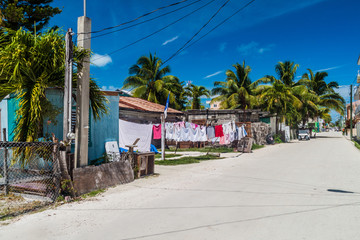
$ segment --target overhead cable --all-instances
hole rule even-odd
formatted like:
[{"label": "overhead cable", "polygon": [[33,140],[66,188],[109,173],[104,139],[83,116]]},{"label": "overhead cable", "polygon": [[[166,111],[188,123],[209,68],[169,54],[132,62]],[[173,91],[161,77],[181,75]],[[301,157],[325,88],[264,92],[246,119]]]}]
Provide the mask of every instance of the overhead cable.
[{"label": "overhead cable", "polygon": [[164,64],[170,60],[174,57],[186,47],[186,45],[190,43],[205,27],[210,23],[212,19],[214,19],[217,14],[228,4],[230,0],[228,0],[210,17],[209,19],[192,37],[181,47],[171,56],[166,60],[162,63]]},{"label": "overhead cable", "polygon": [[183,0],[178,2],[170,4],[169,5],[158,8],[150,12],[144,14],[136,18],[126,22],[122,23],[118,25],[113,26],[101,29],[101,30],[94,31],[90,32],[82,33],[77,33],[80,34],[92,34],[97,33],[108,30],[116,28],[130,23],[134,22],[138,20],[154,13],[160,10],[165,9],[169,7],[171,7],[182,3],[187,1],[189,0]]},{"label": "overhead cable", "polygon": [[160,15],[138,23],[133,24],[129,26],[124,27],[110,32],[105,33],[95,36],[86,38],[81,41],[83,41],[89,39],[93,39],[107,35],[117,32],[125,30],[142,24],[145,23],[152,21],[161,17],[165,16],[183,9],[201,1],[203,0],[197,0],[184,6],[171,11]]},{"label": "overhead cable", "polygon": [[[241,11],[243,10],[255,1],[257,0],[252,0],[245,5],[239,9],[227,18],[225,19],[217,25],[210,30],[205,34],[198,39],[194,41],[190,44],[184,47],[179,53],[186,49],[190,47],[199,41],[212,32],[227,21],[231,18],[237,14]],[[170,58],[166,60],[166,62],[170,60]]]},{"label": "overhead cable", "polygon": [[216,0],[211,0],[205,4],[189,13],[180,18],[161,28],[150,34],[135,41],[122,47],[107,54],[101,57],[95,59],[92,61],[100,59],[106,56],[107,55],[111,55],[122,50],[127,48],[133,45],[150,37],[158,33],[171,26],[189,16],[200,10],[215,1]]}]

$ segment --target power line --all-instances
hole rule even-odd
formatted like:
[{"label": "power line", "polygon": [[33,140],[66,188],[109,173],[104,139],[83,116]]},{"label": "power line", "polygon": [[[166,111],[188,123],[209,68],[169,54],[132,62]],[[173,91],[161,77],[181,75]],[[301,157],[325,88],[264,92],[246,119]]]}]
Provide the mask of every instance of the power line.
[{"label": "power line", "polygon": [[183,9],[201,1],[203,0],[198,0],[196,1],[179,8],[174,10],[160,15],[147,20],[145,20],[141,22],[125,27],[109,32],[92,37],[90,37],[83,39],[83,41],[88,39],[92,39],[100,37],[111,34],[117,32],[125,30],[142,24],[145,23],[152,21],[161,17],[165,16]]},{"label": "power line", "polygon": [[[242,7],[235,12],[227,18],[225,19],[209,31],[198,39],[193,42],[187,46],[183,48],[180,52],[181,52],[186,49],[190,47],[199,41],[212,32],[227,21],[234,16],[247,7],[255,1],[256,0],[252,0]],[[166,62],[170,60],[170,58],[165,61]]]},{"label": "power line", "polygon": [[181,51],[186,47],[186,45],[190,43],[205,27],[210,23],[212,19],[214,19],[217,14],[227,5],[230,0],[227,0],[210,18],[193,36],[180,48],[170,57],[165,61],[162,63],[164,64],[170,60],[174,57]]},{"label": "power line", "polygon": [[181,1],[158,8],[150,12],[144,14],[136,18],[126,22],[122,23],[118,25],[113,26],[101,29],[101,30],[94,31],[90,32],[82,33],[77,33],[80,34],[90,34],[97,33],[108,30],[116,28],[130,23],[134,22],[138,20],[154,13],[160,10],[165,9],[169,7],[171,7],[182,3],[187,1],[189,0],[183,0]]},{"label": "power line", "polygon": [[212,0],[198,8],[191,12],[176,20],[169,24],[164,27],[161,28],[150,34],[135,41],[122,47],[107,54],[101,57],[94,59],[93,61],[100,59],[106,56],[107,55],[111,55],[122,50],[127,48],[133,45],[150,37],[158,33],[171,26],[187,17],[191,15],[214,2],[216,0]]}]

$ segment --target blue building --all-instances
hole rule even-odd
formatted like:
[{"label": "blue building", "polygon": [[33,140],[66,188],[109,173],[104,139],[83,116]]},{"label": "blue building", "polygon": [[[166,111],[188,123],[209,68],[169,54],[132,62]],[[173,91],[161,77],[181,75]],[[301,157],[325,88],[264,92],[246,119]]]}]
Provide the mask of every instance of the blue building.
[{"label": "blue building", "polygon": [[[119,92],[111,91],[102,91],[108,101],[107,105],[109,110],[107,115],[103,115],[99,120],[95,121],[90,110],[89,120],[89,162],[102,157],[105,152],[105,142],[110,141],[118,141],[119,135]],[[48,119],[44,119],[43,132],[44,137],[47,136],[51,136],[51,132],[55,134],[56,138],[62,140],[63,130],[63,90],[56,88],[46,89],[46,97],[60,113],[56,115],[52,122]],[[0,127],[1,129],[5,128],[7,133],[7,141],[13,141],[14,137],[14,131],[16,124],[16,111],[18,107],[18,101],[15,95],[12,94],[3,99],[0,103]],[[75,117],[73,117],[73,126],[75,126]],[[73,113],[75,114],[75,104],[74,102]],[[1,134],[0,140],[3,140],[2,133]],[[74,148],[72,145],[72,152]]]}]

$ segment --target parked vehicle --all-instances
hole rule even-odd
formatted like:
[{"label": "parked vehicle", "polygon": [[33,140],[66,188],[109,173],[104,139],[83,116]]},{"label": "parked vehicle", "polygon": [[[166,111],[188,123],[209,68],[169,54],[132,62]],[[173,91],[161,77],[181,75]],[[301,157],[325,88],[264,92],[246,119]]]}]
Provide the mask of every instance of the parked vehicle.
[{"label": "parked vehicle", "polygon": [[301,140],[310,140],[310,133],[309,129],[299,129],[298,139]]}]

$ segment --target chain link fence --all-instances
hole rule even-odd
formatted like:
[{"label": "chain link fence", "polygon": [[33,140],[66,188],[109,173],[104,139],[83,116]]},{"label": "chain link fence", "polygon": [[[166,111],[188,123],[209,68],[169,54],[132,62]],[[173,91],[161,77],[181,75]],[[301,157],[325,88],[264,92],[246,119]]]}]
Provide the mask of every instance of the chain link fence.
[{"label": "chain link fence", "polygon": [[0,142],[0,189],[6,192],[16,192],[41,196],[53,201],[58,197],[60,189],[59,144],[48,142]]}]

